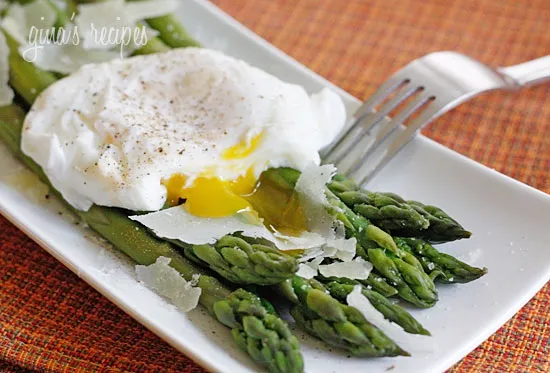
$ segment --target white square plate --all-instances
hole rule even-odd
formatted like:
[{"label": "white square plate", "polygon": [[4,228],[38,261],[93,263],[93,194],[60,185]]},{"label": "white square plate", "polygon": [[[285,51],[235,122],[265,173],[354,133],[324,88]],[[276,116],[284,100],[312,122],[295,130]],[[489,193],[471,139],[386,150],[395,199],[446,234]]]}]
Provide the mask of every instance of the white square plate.
[{"label": "white square plate", "polygon": [[[408,357],[376,359],[347,358],[346,354],[327,350],[324,345],[298,331],[306,363],[306,370],[310,372],[334,372],[367,370],[371,372],[382,372],[393,366],[392,372],[441,372],[455,363],[493,333],[527,302],[550,279],[550,251],[547,246],[550,239],[550,196],[484,167],[423,137],[419,137],[391,162],[369,187],[374,190],[389,191],[442,207],[474,233],[472,239],[446,245],[443,249],[476,265],[489,267],[489,274],[477,281],[466,285],[440,286],[440,301],[433,309],[411,311],[433,335],[435,350]],[[66,215],[57,215],[63,208],[55,201],[39,201],[30,189],[21,188],[21,175],[28,172],[10,156],[7,149],[0,145],[0,211],[50,253],[114,303],[173,346],[210,370],[222,372],[255,372],[257,368],[246,355],[237,348],[228,331],[200,309],[184,314],[177,311],[158,296],[135,281],[133,266],[129,261],[98,241],[91,232],[76,226]],[[342,96],[350,113],[357,107],[358,101],[297,63],[210,4],[199,0],[189,0],[182,3],[179,13],[184,24],[205,46],[216,48],[266,70],[286,81],[302,85],[309,91],[317,91],[328,85]]]}]

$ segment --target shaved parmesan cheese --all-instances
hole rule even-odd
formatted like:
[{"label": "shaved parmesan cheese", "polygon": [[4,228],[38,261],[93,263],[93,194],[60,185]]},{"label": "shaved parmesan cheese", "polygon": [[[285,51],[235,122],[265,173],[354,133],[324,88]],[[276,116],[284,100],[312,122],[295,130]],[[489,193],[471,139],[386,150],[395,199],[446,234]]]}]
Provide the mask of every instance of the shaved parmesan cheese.
[{"label": "shaved parmesan cheese", "polygon": [[402,348],[411,353],[433,352],[437,348],[429,336],[414,334],[410,334],[405,331],[398,325],[384,318],[383,314],[378,311],[362,293],[360,286],[355,286],[353,290],[347,297],[347,301],[348,305],[354,307],[361,312],[366,319],[380,330]]},{"label": "shaved parmesan cheese", "polygon": [[319,247],[324,244],[325,240],[322,236],[316,233],[306,231],[302,232],[300,236],[285,236],[276,231],[273,235],[275,244],[282,250],[304,249],[305,250]]},{"label": "shaved parmesan cheese", "polygon": [[355,237],[348,239],[342,238],[332,239],[328,239],[325,244],[327,249],[326,252],[328,252],[328,248],[334,249],[334,253],[328,257],[336,258],[342,260],[343,262],[350,261],[355,257],[356,251],[357,241]]},{"label": "shaved parmesan cheese", "polygon": [[36,0],[28,4],[22,5],[14,3],[8,7],[1,25],[18,43],[25,44],[32,30],[50,30],[56,22],[57,16],[55,9],[49,4],[47,0]]},{"label": "shaved parmesan cheese", "polygon": [[[50,44],[44,44],[40,50],[35,54],[32,62],[41,69],[48,71],[52,71],[67,74],[74,72],[85,64],[105,62],[119,58],[121,54],[117,51],[89,50],[85,50],[79,45],[66,44],[62,45]],[[20,54],[24,57],[29,49],[28,45],[19,47]]]},{"label": "shaved parmesan cheese", "polygon": [[[46,43],[41,43],[38,48],[34,45],[29,43],[19,46],[19,54],[26,59],[31,60],[35,65],[43,70],[57,72],[64,74],[69,74],[76,71],[86,64],[105,62],[120,58],[127,57],[142,46],[135,43],[139,41],[133,38],[128,44],[113,50],[95,50],[85,49],[81,43],[53,43],[49,41]],[[143,41],[138,42],[145,42],[151,38],[154,38],[159,32],[143,26],[146,37]],[[68,24],[64,29],[65,39],[73,36],[76,31],[74,25]]]},{"label": "shaved parmesan cheese", "polygon": [[304,215],[308,218],[308,229],[313,232],[325,237],[323,256],[337,258],[343,261],[351,261],[355,255],[356,239],[345,239],[345,231],[342,223],[337,220],[335,216],[331,213],[332,206],[330,206],[325,193],[326,189],[326,184],[330,181],[336,170],[333,165],[328,165],[318,166],[312,163],[306,167],[300,176],[296,184],[295,189],[299,196]]},{"label": "shaved parmesan cheese", "polygon": [[350,261],[355,257],[357,240],[354,238],[347,239],[343,238],[333,239],[331,238],[327,239],[320,236],[323,241],[317,246],[305,251],[303,255],[299,259],[300,262],[304,262],[314,258],[332,258],[339,259],[342,261]]},{"label": "shaved parmesan cheese", "polygon": [[326,185],[336,171],[334,165],[328,165],[318,166],[311,162],[304,170],[299,177],[294,190],[298,193],[304,213],[308,220],[308,229],[313,232],[329,237],[333,234],[333,226],[335,219],[329,212],[330,207],[325,193]]},{"label": "shaved parmesan cheese", "polygon": [[177,10],[178,6],[178,0],[148,0],[150,1],[127,2],[124,7],[125,15],[127,18],[135,22],[149,18],[159,17],[173,12]]},{"label": "shaved parmesan cheese", "polygon": [[1,20],[0,27],[12,37],[17,43],[21,44],[25,44],[27,36],[22,29],[15,19],[10,17],[7,17]]},{"label": "shaved parmesan cheese", "polygon": [[19,43],[22,44],[26,43],[26,40],[28,36],[28,31],[25,26],[26,23],[22,6],[16,3],[9,7],[0,25],[9,35]]},{"label": "shaved parmesan cheese", "polygon": [[304,252],[298,259],[299,262],[305,262],[315,258],[321,258],[325,257],[325,251],[323,247],[316,247],[309,249],[304,251]]},{"label": "shaved parmesan cheese", "polygon": [[107,50],[126,41],[132,39],[128,37],[132,31],[136,27],[136,23],[147,18],[153,18],[171,13],[177,9],[178,5],[178,0],[157,0],[130,2],[127,3],[123,0],[108,0],[110,1],[97,2],[86,4],[80,4],[78,7],[78,15],[75,20],[80,35],[83,39],[82,45],[84,49],[102,49]]},{"label": "shaved parmesan cheese", "polygon": [[130,216],[131,219],[139,222],[152,230],[157,236],[170,239],[177,239],[190,244],[212,244],[225,235],[237,232],[241,232],[246,236],[252,237],[271,238],[272,234],[261,224],[252,224],[250,220],[247,221],[246,216],[241,213],[230,216],[218,218],[207,218],[194,216],[180,206],[174,207],[143,215]]},{"label": "shaved parmesan cheese", "polygon": [[275,244],[279,250],[293,250],[314,247],[323,244],[324,239],[318,235],[307,231],[297,237],[285,236],[279,233],[273,233],[266,228],[259,219],[255,218],[250,212],[245,210],[234,215],[220,218],[207,218],[194,216],[180,206],[174,207],[143,215],[130,216],[131,219],[139,222],[153,231],[157,236],[170,239],[176,239],[191,244],[212,244],[225,235],[240,232],[243,236],[266,239]]},{"label": "shaved parmesan cheese", "polygon": [[14,93],[12,89],[8,86],[9,76],[9,63],[8,59],[10,51],[7,45],[6,40],[4,35],[0,30],[0,106],[4,106],[8,105],[12,103],[14,97]]},{"label": "shaved parmesan cheese", "polygon": [[197,287],[198,277],[194,277],[192,281],[188,282],[173,268],[169,266],[171,259],[164,257],[159,257],[154,264],[147,266],[139,265],[135,266],[137,278],[140,282],[144,283],[147,287],[170,300],[180,311],[187,312],[195,308],[198,304],[201,293],[201,289]]},{"label": "shaved parmesan cheese", "polygon": [[310,279],[314,278],[317,274],[317,269],[312,268],[310,265],[304,263],[300,263],[297,271],[296,274],[297,275],[306,279]]},{"label": "shaved parmesan cheese", "polygon": [[308,263],[309,266],[315,269],[318,269],[319,267],[319,266],[324,259],[325,258],[319,257],[321,258],[316,258],[312,260],[312,261]]},{"label": "shaved parmesan cheese", "polygon": [[322,262],[324,258],[322,257],[318,257],[306,263],[300,263],[299,268],[296,274],[307,279],[311,279],[317,275],[319,266],[321,262]]},{"label": "shaved parmesan cheese", "polygon": [[325,277],[345,277],[351,279],[367,279],[373,267],[371,263],[366,261],[359,257],[354,260],[347,262],[336,262],[331,264],[325,265],[319,265],[319,273]]},{"label": "shaved parmesan cheese", "polygon": [[301,263],[300,262],[299,269],[296,275],[298,275],[307,279],[310,279],[316,276],[318,273],[319,266],[324,259],[323,257],[317,257],[309,262]]}]

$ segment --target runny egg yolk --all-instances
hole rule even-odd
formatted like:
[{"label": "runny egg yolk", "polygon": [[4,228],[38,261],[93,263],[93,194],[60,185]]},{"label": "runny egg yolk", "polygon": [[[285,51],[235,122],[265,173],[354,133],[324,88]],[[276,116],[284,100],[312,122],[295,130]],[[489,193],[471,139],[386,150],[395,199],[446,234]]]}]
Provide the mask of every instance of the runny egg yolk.
[{"label": "runny egg yolk", "polygon": [[223,152],[222,157],[227,160],[237,159],[241,159],[246,157],[253,153],[257,148],[262,140],[263,134],[261,133],[254,137],[249,141],[242,141],[237,144],[233,146],[228,148]]},{"label": "runny egg yolk", "polygon": [[195,179],[191,186],[186,186],[188,178],[184,175],[180,174],[172,175],[164,184],[167,189],[167,197],[169,204],[176,205],[181,198],[185,200],[183,207],[190,213],[196,216],[205,217],[221,217],[233,215],[237,212],[246,208],[251,208],[250,203],[241,196],[252,192],[256,183],[256,179],[251,168],[246,174],[232,181],[225,181],[215,177],[202,176]]},{"label": "runny egg yolk", "polygon": [[[170,205],[177,205],[181,198],[185,200],[183,207],[191,214],[202,217],[222,217],[232,215],[243,209],[252,208],[251,204],[242,196],[252,193],[257,180],[251,167],[246,173],[234,180],[223,180],[214,176],[210,176],[208,171],[194,180],[191,186],[186,186],[189,177],[177,173],[164,182],[167,190],[167,200]],[[227,160],[246,158],[256,150],[262,138],[262,133],[248,141],[244,140],[237,144],[227,149],[222,153],[222,157]]]},{"label": "runny egg yolk", "polygon": [[[163,182],[167,190],[167,200],[169,205],[173,206],[179,204],[181,200],[186,200],[182,207],[195,216],[212,218],[229,216],[248,208],[263,218],[265,226],[272,227],[285,235],[298,236],[307,229],[307,222],[297,195],[292,187],[278,183],[263,174],[257,180],[252,167],[246,173],[234,180],[223,180],[206,171],[203,175],[196,178],[191,185],[187,185],[188,177],[182,174],[175,174]],[[261,133],[248,142],[242,142],[225,150],[221,156],[225,159],[239,159],[250,155],[258,146],[261,140]]]}]

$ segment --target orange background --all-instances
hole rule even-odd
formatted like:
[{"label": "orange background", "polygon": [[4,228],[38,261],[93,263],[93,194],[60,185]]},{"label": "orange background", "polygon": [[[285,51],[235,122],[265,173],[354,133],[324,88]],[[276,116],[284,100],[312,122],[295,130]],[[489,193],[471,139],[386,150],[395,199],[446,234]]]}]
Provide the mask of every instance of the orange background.
[{"label": "orange background", "polygon": [[[310,68],[361,99],[365,99],[394,71],[416,57],[438,50],[457,50],[494,66],[514,64],[550,53],[550,0],[476,0],[452,1],[390,0],[350,1],[326,0],[269,0],[253,1],[215,0],[216,4],[257,33]],[[41,249],[17,229],[0,216],[0,372],[10,372],[31,370],[50,371],[169,371],[202,372],[201,368],[174,350],[122,312]],[[550,194],[550,84],[514,93],[490,93],[467,103],[433,123],[424,133],[439,142],[486,165]],[[550,286],[546,285],[510,322],[453,368],[451,372],[550,372],[550,316]]]}]

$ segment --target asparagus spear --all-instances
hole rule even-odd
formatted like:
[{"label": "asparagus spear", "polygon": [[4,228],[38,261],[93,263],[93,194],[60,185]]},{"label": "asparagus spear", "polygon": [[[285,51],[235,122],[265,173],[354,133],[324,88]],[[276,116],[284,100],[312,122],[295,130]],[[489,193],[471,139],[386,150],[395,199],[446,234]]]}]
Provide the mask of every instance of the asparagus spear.
[{"label": "asparagus spear", "polygon": [[380,294],[387,298],[398,294],[398,291],[392,286],[388,284],[386,279],[373,271],[371,272],[366,280],[359,280],[360,283],[368,288],[371,288]]},{"label": "asparagus spear", "polygon": [[[239,345],[259,364],[274,372],[303,372],[303,361],[296,338],[292,335],[285,322],[273,313],[273,307],[253,294],[241,289],[232,292],[215,278],[208,275],[179,254],[175,248],[167,242],[156,239],[137,223],[129,219],[121,209],[93,206],[87,211],[71,210],[77,215],[92,229],[139,264],[148,265],[153,264],[160,255],[171,259],[170,265],[178,271],[185,279],[190,280],[195,274],[200,274],[198,285],[202,290],[200,302],[218,321],[232,329],[232,335]],[[39,166],[21,152],[19,147],[24,114],[23,110],[15,105],[0,107],[0,137],[16,155],[48,185],[54,194],[63,199],[49,183],[47,178]],[[39,70],[31,64],[20,58],[11,58],[10,69],[17,72],[26,71],[27,75],[16,75],[15,82],[9,81],[19,94],[31,104],[39,92],[55,81],[53,75]],[[35,88],[34,92],[24,91],[28,87]]]},{"label": "asparagus spear", "polygon": [[206,244],[202,245],[191,245],[178,241],[174,242],[183,248],[185,256],[194,261],[213,270],[231,282],[241,284],[273,285],[293,276],[298,269],[298,264],[295,258],[280,251],[276,248],[249,238],[235,235],[226,235],[220,239],[213,245]]},{"label": "asparagus spear", "polygon": [[397,236],[418,237],[426,240],[432,243],[441,243],[471,237],[471,233],[463,228],[460,224],[441,209],[435,206],[425,205],[416,201],[407,201],[408,204],[430,221],[430,225],[426,232],[420,232],[418,236],[416,231],[412,230],[404,229],[397,230],[393,233]]},{"label": "asparagus spear", "polygon": [[[200,43],[193,38],[187,31],[183,25],[174,14],[168,14],[167,15],[146,19],[147,24],[152,28],[159,32],[159,36],[162,41],[170,47],[174,48],[197,47],[201,47]],[[86,3],[96,2],[105,0],[79,0],[79,2]],[[127,0],[130,1],[143,1],[141,0]]]},{"label": "asparagus spear", "polygon": [[30,62],[25,61],[20,55],[18,51],[18,43],[6,32],[4,32],[7,44],[10,50],[9,61],[10,71],[9,83],[18,94],[28,103],[32,103],[37,97],[39,93],[57,80],[53,74],[38,69]]},{"label": "asparagus spear", "polygon": [[[371,224],[364,218],[355,214],[327,188],[325,193],[334,213],[337,214],[337,218],[344,223],[347,229],[357,226],[356,232],[358,240],[369,241],[374,241],[381,247],[393,252],[398,250],[391,236],[377,227]],[[273,193],[275,189],[279,189],[279,193],[288,195],[294,193],[294,189],[297,181],[300,176],[300,172],[294,169],[286,167],[271,168],[263,172],[260,178],[256,192],[262,188],[270,188],[270,192]],[[253,199],[251,204],[255,205]]]},{"label": "asparagus spear", "polygon": [[[362,293],[379,312],[383,314],[385,318],[399,325],[409,333],[416,334],[431,335],[416,319],[400,306],[391,302],[387,298],[375,291],[368,289],[362,285]],[[352,292],[355,286],[359,285],[358,281],[341,278],[321,279],[332,296],[341,301],[345,302],[348,294]]]},{"label": "asparagus spear", "polygon": [[332,346],[344,349],[356,356],[378,357],[389,356],[410,355],[398,346],[376,327],[369,323],[357,309],[341,303],[330,295],[322,284],[314,280],[307,280],[299,276],[295,276],[276,286],[278,292],[297,305],[291,309],[291,314],[298,324],[311,334],[317,337]]},{"label": "asparagus spear", "polygon": [[[434,283],[430,277],[425,273],[421,263],[412,254],[397,247],[391,236],[372,224],[362,216],[356,214],[331,191],[327,187],[326,195],[329,202],[337,212],[337,218],[344,224],[347,236],[356,238],[358,242],[357,249],[357,254],[372,263],[376,271],[375,273],[387,279],[389,283],[397,289],[399,296],[417,306],[424,308],[432,307],[438,299]],[[293,190],[300,174],[297,170],[286,168],[278,168],[265,171],[260,179],[260,189],[263,182],[273,187],[275,185],[282,189]]]},{"label": "asparagus spear", "polygon": [[363,216],[387,231],[404,227],[410,227],[410,229],[423,230],[429,227],[429,221],[409,205],[399,202],[392,193],[373,193],[362,190],[352,181],[341,174],[337,174],[333,178],[327,185],[329,189],[349,207],[355,212]]},{"label": "asparagus spear", "polygon": [[200,44],[190,36],[184,27],[174,15],[167,15],[148,19],[145,21],[154,29],[158,31],[161,39],[168,45],[173,48],[190,47],[200,47]]},{"label": "asparagus spear", "polygon": [[327,186],[334,193],[349,207],[356,213],[368,219],[393,235],[402,236],[411,236],[421,238],[431,242],[445,242],[470,237],[471,233],[467,231],[457,222],[440,209],[434,206],[424,205],[415,201],[406,201],[394,193],[378,193],[370,192],[359,187],[356,183],[342,175],[335,175],[333,179]]},{"label": "asparagus spear", "polygon": [[448,254],[440,252],[431,245],[423,240],[412,238],[395,238],[396,244],[401,248],[411,253],[417,257],[422,264],[426,272],[430,273],[430,277],[437,281],[444,283],[466,283],[477,279],[486,274],[487,268],[477,268],[469,265]]},{"label": "asparagus spear", "polygon": [[[168,52],[171,48],[164,43],[159,37],[154,37],[149,39],[145,45],[138,49],[133,52],[134,55],[143,55],[150,54]],[[137,25],[140,26],[142,25]]]}]

